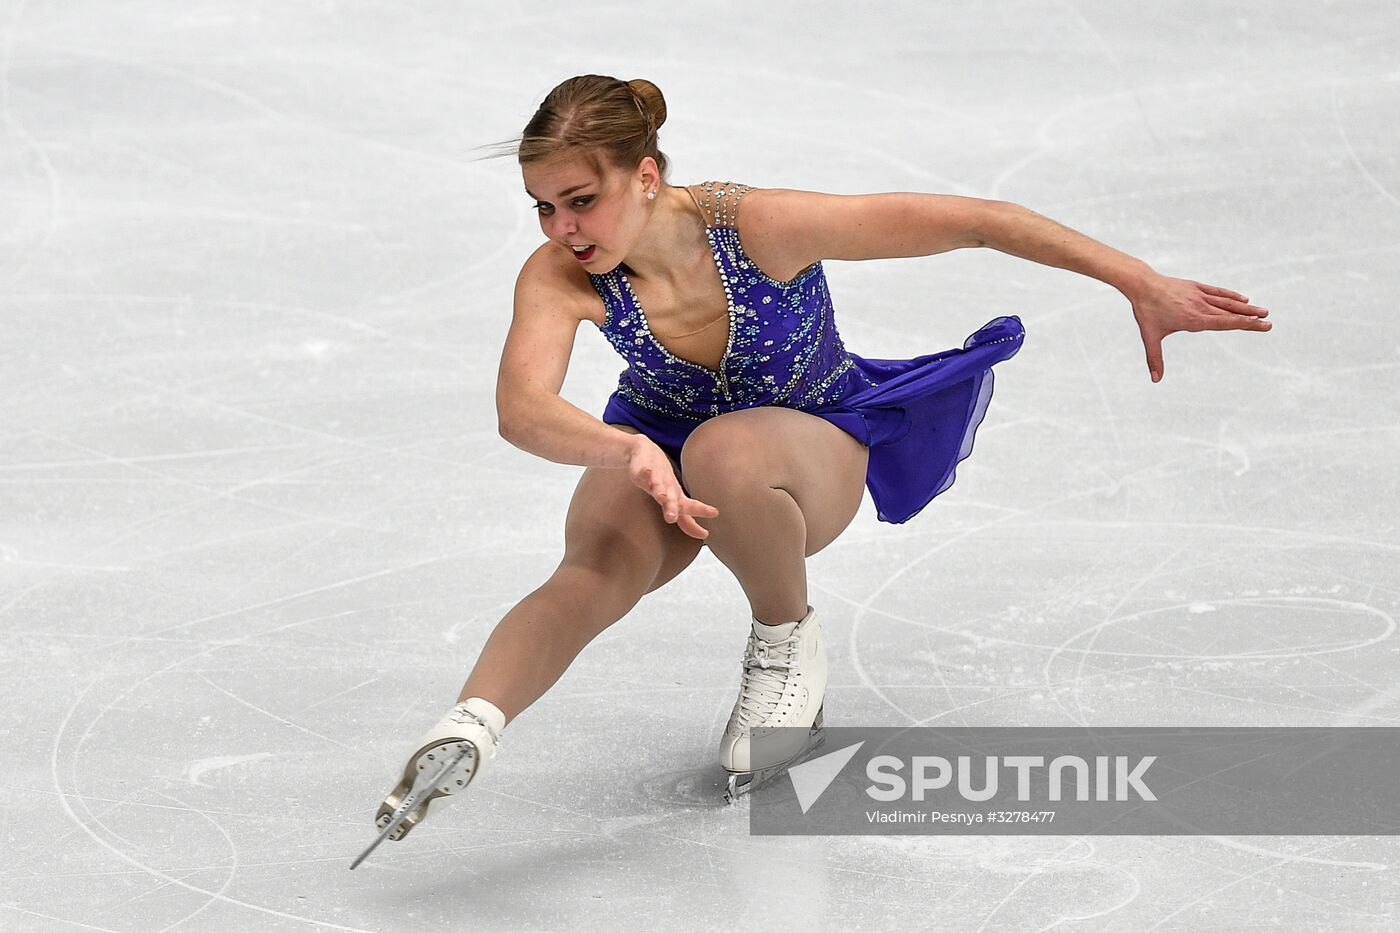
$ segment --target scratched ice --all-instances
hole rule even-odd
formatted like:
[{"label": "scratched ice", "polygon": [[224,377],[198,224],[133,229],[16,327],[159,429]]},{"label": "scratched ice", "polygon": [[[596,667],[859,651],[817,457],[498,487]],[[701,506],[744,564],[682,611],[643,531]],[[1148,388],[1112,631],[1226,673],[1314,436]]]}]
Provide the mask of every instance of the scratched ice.
[{"label": "scratched ice", "polygon": [[[878,524],[868,497],[852,528],[809,562],[809,592],[832,642],[827,721],[838,724],[1400,725],[1397,649],[1400,291],[1400,20],[1393,3],[1024,3],[529,5],[11,2],[0,4],[0,653],[1,929],[20,931],[244,931],[870,929],[1145,931],[1395,928],[1397,848],[1391,837],[750,837],[745,806],[723,808],[716,748],[736,689],[748,615],[741,589],[709,552],[593,643],[554,689],[508,728],[497,766],[479,790],[348,872],[409,744],[449,706],[495,621],[550,574],[561,555],[564,512],[581,469],[533,458],[498,437],[492,393],[517,270],[542,237],[511,160],[473,161],[474,146],[514,137],[548,88],[575,72],[655,79],[671,106],[661,137],[676,183],[715,178],[836,192],[929,191],[1019,202],[1178,276],[1239,290],[1271,310],[1272,334],[1179,334],[1167,338],[1165,381],[1150,384],[1130,304],[1108,284],[983,248],[903,261],[826,264],[847,346],[875,358],[948,348],[994,315],[1021,315],[1026,347],[998,372],[994,400],[955,486],[907,526]],[[596,331],[582,329],[563,394],[599,413],[621,363]]]}]

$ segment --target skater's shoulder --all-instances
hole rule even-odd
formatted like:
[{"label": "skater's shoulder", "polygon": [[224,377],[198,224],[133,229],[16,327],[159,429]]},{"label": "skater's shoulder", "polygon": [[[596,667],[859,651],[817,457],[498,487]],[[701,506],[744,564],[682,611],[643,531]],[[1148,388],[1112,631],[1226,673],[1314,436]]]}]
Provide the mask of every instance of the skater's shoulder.
[{"label": "skater's shoulder", "polygon": [[810,250],[793,247],[801,241],[794,233],[801,225],[795,221],[801,218],[812,197],[822,197],[819,193],[779,187],[762,187],[734,181],[708,181],[690,187],[707,216],[706,223],[711,226],[731,228],[745,257],[756,265],[765,276],[781,285],[793,284],[817,268],[821,256],[810,254]]},{"label": "skater's shoulder", "polygon": [[547,307],[555,313],[565,313],[579,321],[596,319],[601,322],[603,309],[589,274],[573,256],[567,254],[567,249],[552,241],[545,241],[525,261],[518,276],[515,289],[517,308],[523,304]]},{"label": "skater's shoulder", "polygon": [[757,190],[754,186],[731,180],[708,180],[684,186],[700,208],[707,226],[716,227],[736,227],[740,207],[745,198]]},{"label": "skater's shoulder", "polygon": [[685,186],[695,199],[705,216],[707,225],[739,229],[741,219],[745,230],[760,224],[795,201],[799,201],[816,193],[781,187],[763,187],[736,181],[706,181]]},{"label": "skater's shoulder", "polygon": [[762,187],[735,181],[708,181],[686,186],[696,199],[710,226],[727,227],[757,236],[765,235],[783,223],[784,217],[796,213],[805,207],[812,198],[823,197],[820,193],[780,187]]}]

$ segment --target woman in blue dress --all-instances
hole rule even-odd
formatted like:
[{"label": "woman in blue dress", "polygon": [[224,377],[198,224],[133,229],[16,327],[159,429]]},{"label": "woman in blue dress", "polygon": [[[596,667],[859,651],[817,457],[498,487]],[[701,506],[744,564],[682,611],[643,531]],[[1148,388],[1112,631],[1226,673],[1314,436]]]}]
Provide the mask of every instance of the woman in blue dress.
[{"label": "woman in blue dress", "polygon": [[[1175,331],[1268,330],[1267,311],[1233,290],[1160,274],[1145,263],[1010,202],[924,193],[841,195],[713,181],[685,186],[670,184],[656,135],[667,114],[662,94],[652,82],[586,74],[563,82],[548,95],[513,146],[546,241],[526,260],[515,286],[513,317],[500,362],[497,403],[501,435],[517,447],[556,462],[585,466],[565,518],[565,554],[550,578],[508,612],[495,628],[451,711],[420,740],[375,818],[383,838],[399,839],[423,818],[430,801],[464,790],[494,758],[502,728],[554,684],[584,645],[683,570],[705,545],[737,578],[753,610],[738,697],[720,746],[721,765],[736,779],[782,767],[803,751],[808,733],[766,744],[754,737],[757,726],[820,727],[827,671],[821,632],[807,593],[805,559],[829,545],[852,521],[868,489],[882,522],[906,522],[950,485],[991,399],[994,366],[1018,352],[1025,332],[1014,314],[991,319],[957,348],[900,360],[863,358],[843,347],[821,261],[924,256],[979,245],[1108,281],[1131,302],[1153,383],[1163,377],[1162,339]],[[586,321],[597,327],[628,364],[600,418],[559,397],[577,328]]]}]

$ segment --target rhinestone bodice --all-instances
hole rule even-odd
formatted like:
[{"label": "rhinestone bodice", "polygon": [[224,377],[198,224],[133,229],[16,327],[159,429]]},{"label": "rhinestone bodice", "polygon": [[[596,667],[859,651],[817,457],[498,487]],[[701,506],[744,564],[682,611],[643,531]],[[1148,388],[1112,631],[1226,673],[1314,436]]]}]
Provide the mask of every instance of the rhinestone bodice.
[{"label": "rhinestone bodice", "polygon": [[[836,328],[833,306],[820,260],[784,283],[764,274],[743,250],[736,223],[739,199],[752,188],[734,182],[705,182],[701,186],[707,195],[698,202],[707,215],[706,235],[725,291],[729,320],[729,340],[718,368],[712,369],[673,355],[651,333],[647,317],[621,268],[589,276],[607,309],[600,331],[628,364],[619,377],[618,394],[626,400],[664,415],[700,420],[731,411],[762,405],[776,405],[799,409],[835,401],[840,393],[874,384],[855,367]],[[859,379],[842,378],[854,372]]]}]

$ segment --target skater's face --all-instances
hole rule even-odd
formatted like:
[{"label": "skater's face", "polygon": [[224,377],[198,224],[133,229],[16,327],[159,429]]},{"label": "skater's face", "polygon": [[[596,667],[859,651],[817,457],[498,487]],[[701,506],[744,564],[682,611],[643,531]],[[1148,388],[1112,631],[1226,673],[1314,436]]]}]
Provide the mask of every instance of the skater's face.
[{"label": "skater's face", "polygon": [[[646,157],[633,172],[612,169],[604,162],[601,176],[583,159],[561,159],[524,166],[522,170],[526,194],[534,199],[542,231],[545,236],[570,252],[588,271],[601,274],[614,268],[621,262],[637,239],[648,217],[647,207],[655,203],[648,200],[646,193],[657,188],[660,176],[654,159]],[[593,249],[579,257],[573,246],[588,246]]]}]

